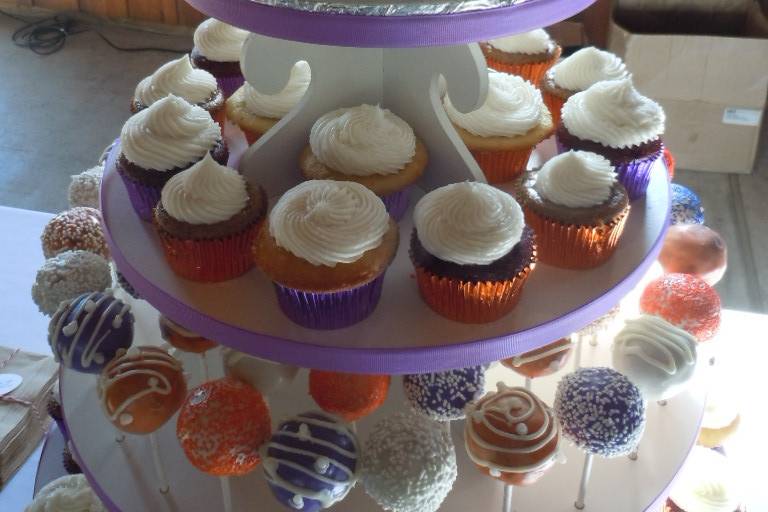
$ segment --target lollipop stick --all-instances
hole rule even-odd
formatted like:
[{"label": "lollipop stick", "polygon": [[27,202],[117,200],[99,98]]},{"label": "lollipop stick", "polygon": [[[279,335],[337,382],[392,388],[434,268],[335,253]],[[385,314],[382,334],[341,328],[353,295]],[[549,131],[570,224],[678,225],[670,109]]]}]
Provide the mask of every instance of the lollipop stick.
[{"label": "lollipop stick", "polygon": [[590,336],[589,342],[590,346],[596,347],[598,344],[598,337],[596,333],[592,333]]},{"label": "lollipop stick", "polygon": [[232,512],[232,496],[229,477],[227,476],[221,476],[220,479],[223,501],[223,512]]},{"label": "lollipop stick", "polygon": [[526,377],[525,380],[525,388],[527,391],[531,391],[532,381],[533,380],[529,377]]},{"label": "lollipop stick", "polygon": [[503,512],[512,512],[513,492],[513,486],[507,484],[504,489],[504,493]]},{"label": "lollipop stick", "polygon": [[209,377],[209,370],[207,361],[206,356],[206,352],[204,352],[199,355],[200,359],[201,369],[203,377],[203,382],[206,382],[210,380]]},{"label": "lollipop stick", "polygon": [[574,507],[579,510],[583,510],[585,507],[586,488],[590,478],[592,468],[593,454],[587,452],[585,459],[577,498],[574,504]]},{"label": "lollipop stick", "polygon": [[154,432],[149,434],[150,444],[154,463],[159,485],[158,488],[161,493],[165,493],[169,491],[169,486],[163,465],[160,456],[156,436]]}]

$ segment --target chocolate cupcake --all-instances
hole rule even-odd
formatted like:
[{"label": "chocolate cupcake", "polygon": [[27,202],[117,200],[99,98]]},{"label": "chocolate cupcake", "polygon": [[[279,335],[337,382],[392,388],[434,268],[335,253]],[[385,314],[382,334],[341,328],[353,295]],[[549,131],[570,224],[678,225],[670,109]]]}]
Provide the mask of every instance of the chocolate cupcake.
[{"label": "chocolate cupcake", "polygon": [[466,323],[486,323],[499,319],[511,311],[519,300],[525,281],[534,267],[536,256],[533,231],[525,226],[522,210],[512,196],[489,185],[473,182],[462,182],[441,187],[427,194],[417,203],[414,213],[415,228],[411,237],[410,256],[416,271],[416,277],[421,296],[430,308],[446,318]]},{"label": "chocolate cupcake", "polygon": [[251,246],[262,220],[266,214],[267,202],[266,194],[261,187],[250,184],[236,171],[218,163],[207,153],[202,160],[171,178],[163,188],[161,198],[155,210],[154,218],[168,263],[176,274],[194,281],[215,282],[231,279],[245,273],[252,267]]},{"label": "chocolate cupcake", "polygon": [[169,95],[128,119],[121,131],[121,152],[115,165],[127,189],[132,205],[142,220],[151,221],[153,210],[160,198],[161,190],[170,178],[189,167],[208,153],[219,163],[226,164],[228,157],[228,150],[222,138],[221,130],[206,111],[199,107],[191,105],[177,96]]},{"label": "chocolate cupcake", "polygon": [[600,154],[609,160],[616,168],[620,181],[626,189],[631,200],[644,197],[649,183],[652,166],[661,157],[663,146],[661,136],[664,132],[665,115],[661,106],[638,92],[633,85],[630,78],[598,82],[585,91],[572,95],[562,107],[562,121],[556,132],[559,151],[580,150]]},{"label": "chocolate cupcake", "polygon": [[479,44],[489,67],[502,72],[518,75],[534,84],[538,85],[546,72],[557,60],[561,54],[562,50],[558,44],[550,38],[549,34],[543,29],[538,29],[531,31],[491,40]]},{"label": "chocolate cupcake", "polygon": [[597,154],[578,151],[571,151],[552,158],[538,171],[527,172],[521,179],[518,188],[518,197],[525,212],[526,223],[536,232],[538,245],[538,257],[542,262],[559,267],[577,269],[591,268],[602,264],[613,254],[623,231],[630,208],[626,190],[618,181],[613,167],[608,160]]},{"label": "chocolate cupcake", "polygon": [[235,27],[213,18],[209,18],[201,23],[196,29],[193,36],[194,46],[190,55],[193,67],[207,71],[214,76],[225,98],[229,96],[243,84],[244,80],[240,67],[240,57],[243,45],[249,34],[248,31]]}]

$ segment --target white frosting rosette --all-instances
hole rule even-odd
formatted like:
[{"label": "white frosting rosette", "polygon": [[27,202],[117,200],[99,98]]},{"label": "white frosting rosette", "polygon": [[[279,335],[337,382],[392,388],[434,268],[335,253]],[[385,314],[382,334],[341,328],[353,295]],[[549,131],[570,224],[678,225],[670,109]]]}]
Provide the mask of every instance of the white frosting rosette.
[{"label": "white frosting rosette", "polygon": [[545,163],[536,175],[534,188],[542,198],[557,204],[574,208],[595,206],[603,203],[610,198],[612,189],[617,180],[617,176],[614,168],[608,160],[602,156],[594,153],[582,151],[568,151],[552,158]]},{"label": "white frosting rosette", "polygon": [[548,51],[551,41],[549,34],[544,29],[536,29],[531,31],[490,40],[486,43],[497,49],[508,53],[535,54],[542,53]]},{"label": "white frosting rosette", "polygon": [[219,87],[214,76],[205,70],[194,68],[191,63],[189,55],[184,55],[178,59],[168,62],[160,67],[151,75],[142,79],[136,87],[134,97],[147,107],[170,94],[176,95],[193,104],[203,103],[211,99]]},{"label": "white frosting rosette", "polygon": [[45,485],[37,494],[33,502],[25,508],[25,512],[106,512],[106,508],[92,490],[84,475],[80,474],[63,476]]},{"label": "white frosting rosette", "polygon": [[629,74],[623,61],[612,53],[592,47],[588,47],[579,50],[552,67],[550,72],[555,84],[559,87],[571,91],[584,91],[599,81],[610,80],[617,80],[627,78]]},{"label": "white frosting rosette", "polygon": [[247,31],[233,26],[213,18],[209,18],[201,23],[195,30],[193,38],[195,47],[201,55],[212,61],[221,62],[239,62],[241,51],[243,44],[250,33]]},{"label": "white frosting rosette", "polygon": [[306,61],[299,61],[292,67],[287,85],[279,92],[275,94],[262,94],[246,82],[243,86],[243,99],[248,110],[256,115],[275,119],[279,119],[286,115],[301,99],[307,91],[311,78],[311,71],[309,65]]}]

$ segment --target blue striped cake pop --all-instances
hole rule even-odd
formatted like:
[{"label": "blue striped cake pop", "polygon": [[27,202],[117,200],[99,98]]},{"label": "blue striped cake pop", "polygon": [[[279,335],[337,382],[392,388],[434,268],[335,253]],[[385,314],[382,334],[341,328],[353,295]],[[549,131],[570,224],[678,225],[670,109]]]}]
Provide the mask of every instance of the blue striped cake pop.
[{"label": "blue striped cake pop", "polygon": [[307,412],[293,417],[281,423],[263,450],[263,467],[267,482],[278,501],[290,509],[311,512],[326,508],[343,499],[355,484],[359,451],[357,438],[348,425],[328,414],[320,412]]},{"label": "blue striped cake pop", "polygon": [[705,220],[704,211],[703,207],[699,198],[692,190],[680,184],[672,183],[670,187],[671,193],[671,224],[704,224]]},{"label": "blue striped cake pop", "polygon": [[480,397],[484,393],[485,375],[485,366],[475,366],[441,372],[403,375],[403,386],[406,398],[414,410],[434,420],[441,421],[450,421],[465,418],[464,409],[468,403]]}]

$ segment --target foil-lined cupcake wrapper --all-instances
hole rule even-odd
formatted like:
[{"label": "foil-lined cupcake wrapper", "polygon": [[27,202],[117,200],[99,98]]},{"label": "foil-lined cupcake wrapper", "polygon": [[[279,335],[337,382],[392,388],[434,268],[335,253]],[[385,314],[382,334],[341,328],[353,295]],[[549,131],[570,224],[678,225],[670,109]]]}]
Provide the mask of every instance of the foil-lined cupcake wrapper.
[{"label": "foil-lined cupcake wrapper", "polygon": [[332,292],[309,292],[287,287],[277,283],[273,283],[280,308],[288,318],[297,324],[311,329],[326,330],[344,328],[360,322],[372,314],[379,302],[383,287],[385,271],[380,276],[369,282],[351,289]]},{"label": "foil-lined cupcake wrapper", "polygon": [[676,160],[668,148],[665,146],[663,150],[662,156],[667,169],[669,180],[671,181],[674,179],[675,173]]},{"label": "foil-lined cupcake wrapper", "polygon": [[650,182],[651,171],[655,162],[661,157],[661,151],[644,158],[632,160],[628,162],[619,164],[615,166],[619,181],[626,188],[629,198],[633,201],[644,197]]},{"label": "foil-lined cupcake wrapper", "polygon": [[471,153],[483,172],[489,184],[496,184],[508,182],[517,179],[526,169],[533,147],[523,149],[508,151],[482,151],[470,150]]},{"label": "foil-lined cupcake wrapper", "polygon": [[187,279],[198,282],[220,282],[235,278],[249,271],[253,266],[251,247],[260,226],[262,222],[256,222],[240,232],[230,236],[216,239],[184,239],[175,237],[161,228],[157,229],[166,260],[175,274]]},{"label": "foil-lined cupcake wrapper", "polygon": [[489,323],[501,318],[510,312],[518,304],[525,282],[536,264],[532,261],[529,265],[511,279],[500,281],[488,281],[474,282],[439,276],[420,266],[416,267],[416,278],[420,293],[424,301],[433,311],[448,319],[464,323]]},{"label": "foil-lined cupcake wrapper", "polygon": [[487,56],[486,57],[488,67],[501,72],[517,75],[531,82],[534,86],[538,88],[541,81],[545,74],[554,64],[559,53],[558,55],[544,61],[528,63],[511,64],[500,61]]},{"label": "foil-lined cupcake wrapper", "polygon": [[407,210],[409,205],[409,196],[410,186],[399,191],[380,197],[385,206],[387,211],[394,220],[399,222]]},{"label": "foil-lined cupcake wrapper", "polygon": [[561,112],[562,108],[565,103],[565,99],[555,94],[553,94],[542,89],[542,98],[552,117],[553,125],[555,128],[561,123]]},{"label": "foil-lined cupcake wrapper", "polygon": [[213,73],[217,81],[217,83],[225,98],[229,98],[234,92],[244,84],[244,78],[241,73],[233,74],[219,74]]},{"label": "foil-lined cupcake wrapper", "polygon": [[162,188],[142,184],[127,175],[124,172],[118,171],[127,190],[129,199],[135,211],[141,219],[148,222],[152,222],[154,209],[160,201]]},{"label": "foil-lined cupcake wrapper", "polygon": [[283,8],[327,14],[337,14],[363,16],[406,16],[429,15],[452,14],[511,6],[532,0],[436,0],[432,2],[388,1],[366,0],[355,2],[340,2],[332,0],[255,0],[261,4]]},{"label": "foil-lined cupcake wrapper", "polygon": [[574,225],[566,224],[541,216],[530,208],[525,208],[525,223],[536,232],[538,257],[541,262],[558,267],[572,269],[585,269],[597,267],[607,261],[614,253],[624,229],[629,211],[629,207],[610,222],[599,226]]}]

